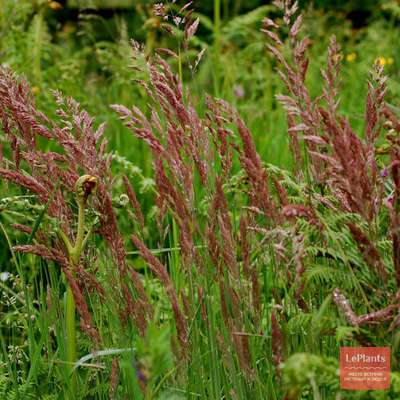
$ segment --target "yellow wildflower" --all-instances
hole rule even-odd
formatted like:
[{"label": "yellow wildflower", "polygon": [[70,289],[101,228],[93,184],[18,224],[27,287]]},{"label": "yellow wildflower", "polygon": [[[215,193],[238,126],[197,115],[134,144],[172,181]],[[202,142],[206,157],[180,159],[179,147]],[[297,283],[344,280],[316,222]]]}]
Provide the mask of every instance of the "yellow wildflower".
[{"label": "yellow wildflower", "polygon": [[378,57],[375,62],[380,65],[383,66],[387,63],[387,60],[383,57]]},{"label": "yellow wildflower", "polygon": [[357,57],[356,53],[353,52],[346,55],[346,61],[351,62],[353,62],[356,58]]},{"label": "yellow wildflower", "polygon": [[40,88],[37,86],[33,86],[31,89],[31,90],[34,95],[38,95],[40,92]]},{"label": "yellow wildflower", "polygon": [[391,57],[390,56],[387,60],[387,63],[390,65],[394,63],[394,59]]},{"label": "yellow wildflower", "polygon": [[56,10],[62,9],[63,7],[59,2],[55,1],[49,1],[49,4],[48,4],[51,9]]}]

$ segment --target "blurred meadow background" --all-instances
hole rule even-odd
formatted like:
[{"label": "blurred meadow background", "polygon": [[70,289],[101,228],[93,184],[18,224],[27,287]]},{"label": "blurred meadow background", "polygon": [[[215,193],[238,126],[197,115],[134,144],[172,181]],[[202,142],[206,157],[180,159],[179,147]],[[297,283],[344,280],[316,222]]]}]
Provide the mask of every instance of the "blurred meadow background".
[{"label": "blurred meadow background", "polygon": [[[90,356],[93,347],[89,338],[77,327],[76,360],[89,354],[81,363],[79,376],[65,367],[64,294],[67,286],[58,264],[30,254],[19,254],[12,246],[34,243],[34,233],[13,228],[15,224],[24,224],[38,232],[44,227],[53,243],[58,239],[50,234],[56,223],[46,216],[49,203],[39,204],[31,193],[0,177],[0,399],[195,399],[328,399],[355,398],[398,399],[400,395],[399,363],[393,365],[392,393],[345,393],[339,389],[337,376],[338,344],[392,345],[398,355],[400,338],[396,330],[388,337],[384,325],[371,333],[347,324],[329,298],[338,281],[351,294],[353,289],[343,272],[328,271],[329,261],[318,259],[327,241],[310,251],[311,262],[304,296],[308,306],[302,310],[285,299],[275,309],[283,315],[278,324],[273,310],[279,298],[292,295],[284,277],[275,278],[274,268],[295,262],[296,245],[290,244],[291,258],[279,262],[271,255],[259,261],[264,250],[272,253],[265,230],[266,239],[257,241],[251,263],[266,266],[258,269],[263,304],[259,323],[243,317],[243,330],[251,332],[251,371],[246,375],[240,356],[230,359],[229,337],[218,307],[213,311],[213,300],[200,306],[201,290],[210,294],[222,289],[205,286],[191,297],[188,314],[191,349],[186,357],[179,356],[173,313],[162,285],[145,266],[152,260],[139,258],[140,243],[130,244],[129,235],[135,231],[158,258],[165,264],[179,295],[185,290],[188,278],[180,269],[183,262],[178,238],[181,227],[170,214],[161,228],[155,194],[158,189],[153,168],[152,149],[132,133],[110,105],[119,104],[145,110],[149,103],[148,91],[135,80],[145,79],[142,69],[146,56],[160,52],[183,82],[200,117],[207,119],[207,95],[222,99],[236,108],[250,132],[263,162],[283,180],[297,167],[291,151],[286,112],[275,96],[287,90],[276,72],[277,62],[266,47],[266,36],[261,30],[264,17],[282,23],[282,15],[271,2],[258,0],[197,0],[187,7],[193,10],[191,18],[198,21],[197,32],[186,41],[182,18],[183,1],[164,2],[169,18],[155,12],[155,0],[0,0],[0,64],[27,79],[34,105],[49,118],[59,121],[53,90],[74,98],[95,120],[95,126],[107,123],[103,136],[108,142],[107,149],[112,155],[113,190],[111,197],[121,233],[125,240],[127,263],[141,276],[146,293],[155,305],[155,314],[144,335],[130,322],[120,323],[117,314],[119,295],[113,298],[113,288],[107,286],[115,268],[108,250],[98,235],[90,240],[85,266],[106,289],[106,306],[86,292],[94,324],[106,341],[96,349],[105,351],[101,357]],[[305,84],[313,98],[322,92],[324,84],[319,70],[325,66],[330,37],[334,34],[340,47],[341,74],[340,111],[361,139],[364,135],[367,83],[373,64],[381,66],[388,77],[386,101],[397,114],[400,110],[400,3],[396,0],[315,0],[298,2],[303,18],[301,35],[309,38],[309,69]],[[146,224],[131,223],[122,176],[127,176],[135,192]],[[365,268],[365,257],[346,231],[341,239],[350,264]],[[239,173],[225,185],[234,230],[239,231],[239,219],[235,214],[235,184],[241,186],[243,177]],[[385,263],[390,264],[390,248],[378,229],[371,234]],[[278,373],[273,335],[282,337],[284,369]],[[3,125],[0,135],[1,163],[12,155]],[[287,179],[291,202],[301,192],[307,198],[307,189]],[[196,204],[205,226],[210,215],[204,210],[210,199],[205,195]],[[43,152],[60,150],[60,144],[39,139],[39,147]],[[132,58],[131,38],[143,45],[143,57]],[[357,288],[369,297],[369,280],[362,274]],[[317,234],[306,227],[310,249]],[[73,197],[66,196],[66,201],[76,213]],[[209,317],[207,325],[200,317],[207,310]],[[377,147],[385,148],[384,140],[377,139]],[[369,311],[360,300],[360,313]],[[380,221],[387,226],[389,217],[385,214]],[[337,249],[332,235],[332,255]],[[185,309],[184,295],[178,304]],[[345,255],[327,257],[343,260]],[[102,218],[90,213],[89,219]],[[200,251],[204,243],[196,243]]]},{"label": "blurred meadow background", "polygon": [[[173,37],[160,26],[160,21],[152,13],[153,1],[79,1],[63,2],[2,1],[1,14],[1,62],[26,76],[33,87],[37,103],[41,109],[51,109],[53,103],[50,91],[57,89],[68,95],[73,95],[91,114],[96,115],[100,122],[107,121],[110,146],[124,156],[130,156],[139,145],[117,120],[109,105],[118,102],[128,104],[146,101],[146,96],[132,85],[131,58],[129,40],[134,39],[144,44],[148,54],[158,48],[170,48],[177,51],[182,37]],[[231,103],[246,117],[246,121],[256,140],[260,153],[271,163],[289,167],[291,161],[287,151],[286,120],[274,96],[282,91],[282,85],[274,70],[274,62],[266,49],[264,35],[260,32],[262,19],[267,15],[274,16],[274,6],[264,1],[206,1],[194,5],[194,16],[200,17],[200,26],[185,55],[184,80],[191,86],[193,95],[200,98],[207,93],[215,95]],[[300,1],[305,16],[304,33],[311,38],[309,83],[312,94],[320,93],[319,71],[326,58],[326,49],[331,35],[335,34],[342,47],[343,65],[343,86],[342,107],[347,116],[360,128],[363,122],[364,105],[358,100],[366,95],[368,72],[376,59],[382,60],[391,82],[390,90],[398,94],[398,25],[400,11],[398,1]],[[207,49],[196,71],[190,71],[187,62],[203,49]],[[146,169],[146,152],[140,151],[133,163]],[[177,12],[182,5],[174,3],[170,5]]]}]

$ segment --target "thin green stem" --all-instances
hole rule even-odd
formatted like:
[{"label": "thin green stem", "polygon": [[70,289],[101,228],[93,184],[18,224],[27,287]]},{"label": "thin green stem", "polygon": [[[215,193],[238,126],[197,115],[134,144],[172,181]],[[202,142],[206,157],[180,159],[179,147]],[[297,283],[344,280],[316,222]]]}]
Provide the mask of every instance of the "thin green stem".
[{"label": "thin green stem", "polygon": [[71,369],[72,369],[71,384],[72,393],[75,394],[77,382],[76,377],[76,373],[72,368],[77,359],[76,344],[76,333],[75,312],[76,308],[72,290],[70,286],[68,286],[66,296],[66,332],[67,350],[67,362]]},{"label": "thin green stem", "polygon": [[214,42],[217,48],[219,45],[220,34],[221,14],[221,0],[214,0]]},{"label": "thin green stem", "polygon": [[38,84],[41,80],[41,56],[43,39],[44,27],[44,14],[45,10],[43,6],[41,6],[35,17],[34,22],[34,44],[32,53],[33,57],[33,65],[32,70],[35,81]]},{"label": "thin green stem", "polygon": [[[71,287],[69,285],[67,289],[66,306],[66,326],[67,348],[67,361],[73,364],[76,360],[76,334],[75,317],[76,307]],[[88,238],[84,238],[85,212],[85,204],[81,199],[78,203],[79,210],[78,213],[78,224],[76,240],[72,248],[67,237],[64,241],[69,252],[71,264],[74,270],[79,261],[84,245]],[[64,237],[62,233],[60,237]]]},{"label": "thin green stem", "polygon": [[[60,230],[59,234],[67,249],[69,254],[70,264],[72,268],[72,274],[74,274],[76,267],[79,262],[84,247],[88,240],[91,230],[85,235],[85,209],[87,197],[81,195],[81,188],[78,188],[77,192],[78,214],[78,222],[76,238],[74,245],[72,246],[67,236]],[[76,307],[72,290],[70,286],[68,286],[66,296],[66,334],[67,356],[67,362],[73,365],[76,361],[77,357],[76,342]],[[72,371],[72,389],[75,393],[76,383],[76,375],[74,371]]]},{"label": "thin green stem", "polygon": [[182,60],[182,56],[181,47],[179,44],[178,57],[178,72],[180,81],[182,84],[183,86],[183,75]]},{"label": "thin green stem", "polygon": [[219,97],[220,87],[220,70],[219,66],[220,48],[220,40],[221,18],[221,0],[214,0],[214,70],[213,68],[214,74],[214,86],[215,94]]},{"label": "thin green stem", "polygon": [[70,363],[75,363],[76,359],[76,337],[75,314],[75,308],[76,308],[73,295],[72,290],[69,285],[67,289],[66,300],[66,325],[67,347],[67,361]]},{"label": "thin green stem", "polygon": [[65,233],[64,233],[61,229],[57,232],[59,237],[60,237],[64,244],[66,248],[69,255],[71,255],[72,251],[73,251],[73,247],[69,239]]},{"label": "thin green stem", "polygon": [[88,241],[91,236],[93,230],[92,227],[87,231],[87,232],[83,240],[82,245],[82,251],[85,248]]},{"label": "thin green stem", "polygon": [[73,264],[77,264],[79,260],[83,248],[84,240],[84,235],[85,213],[85,205],[83,201],[78,201],[78,209],[79,207],[78,216],[78,224],[76,240],[74,247],[72,251],[72,258]]}]

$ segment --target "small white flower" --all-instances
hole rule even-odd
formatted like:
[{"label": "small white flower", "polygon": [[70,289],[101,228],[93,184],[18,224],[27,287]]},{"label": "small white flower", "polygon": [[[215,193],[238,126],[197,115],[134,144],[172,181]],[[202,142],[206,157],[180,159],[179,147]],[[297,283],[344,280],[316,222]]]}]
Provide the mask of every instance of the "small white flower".
[{"label": "small white flower", "polygon": [[0,280],[4,282],[8,280],[9,279],[11,274],[9,272],[5,271],[6,272],[1,272],[0,275]]}]

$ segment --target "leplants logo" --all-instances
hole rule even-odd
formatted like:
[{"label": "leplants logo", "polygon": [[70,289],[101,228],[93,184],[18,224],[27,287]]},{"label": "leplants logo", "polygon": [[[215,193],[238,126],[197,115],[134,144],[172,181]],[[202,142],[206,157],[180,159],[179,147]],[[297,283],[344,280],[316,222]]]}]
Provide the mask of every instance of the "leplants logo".
[{"label": "leplants logo", "polygon": [[353,390],[382,390],[389,389],[390,385],[390,348],[386,347],[340,347],[340,385],[342,389]]}]

